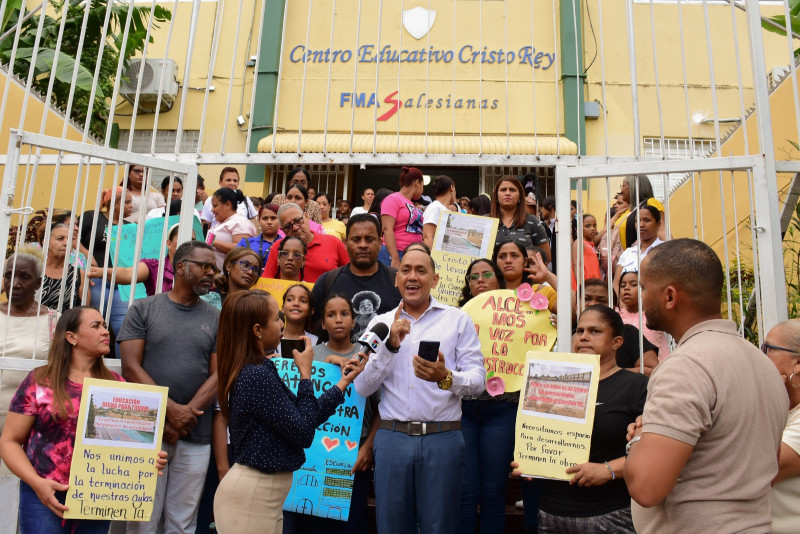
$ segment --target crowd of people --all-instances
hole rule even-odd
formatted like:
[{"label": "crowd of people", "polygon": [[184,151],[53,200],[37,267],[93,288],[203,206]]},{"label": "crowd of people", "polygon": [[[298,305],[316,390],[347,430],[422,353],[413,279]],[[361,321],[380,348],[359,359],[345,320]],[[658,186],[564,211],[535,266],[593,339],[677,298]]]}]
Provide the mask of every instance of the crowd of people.
[{"label": "crowd of people", "polygon": [[[169,387],[169,396],[152,521],[127,523],[127,532],[208,532],[212,520],[220,533],[369,533],[368,497],[374,485],[378,533],[501,533],[505,529],[508,476],[520,476],[527,532],[796,532],[800,513],[800,319],[775,325],[758,351],[721,314],[722,266],[715,252],[701,242],[667,236],[664,209],[645,176],[626,177],[608,215],[556,214],[555,199],[509,175],[498,180],[490,194],[459,198],[450,176],[434,177],[430,197],[420,168],[402,167],[396,190],[364,188],[360,207],[315,188],[309,171],[299,167],[288,174],[285,192],[247,198],[239,188],[239,171],[226,166],[210,195],[199,179],[194,206],[181,206],[183,182],[165,179],[159,193],[146,187],[146,170],[133,164],[124,183],[103,192],[99,208],[75,217],[66,210],[36,213],[26,240],[6,260],[0,307],[0,355],[48,361],[32,373],[2,372],[0,458],[20,480],[21,532],[108,532],[107,521],[61,521],[83,377],[95,377]],[[546,297],[551,314],[572,314],[572,352],[600,355],[600,376],[588,463],[565,467],[565,481],[534,479],[512,470],[519,392],[487,393],[484,357],[472,319],[460,308],[479,294],[498,289],[516,290],[525,283]],[[366,399],[347,522],[282,511],[282,506],[316,428],[334,413],[350,386]],[[494,250],[468,265],[457,307],[438,302],[430,293],[440,280],[431,252],[441,213],[450,211],[498,219]],[[117,266],[107,233],[118,224],[179,214],[185,208],[199,214],[204,234],[179,244],[177,224],[167,229],[164,258],[149,258],[132,267]],[[556,272],[556,216],[569,217],[572,226],[571,273]],[[314,391],[310,378],[314,361],[340,366],[342,379],[327,391]],[[295,394],[281,381],[273,357],[292,358],[301,378]],[[369,357],[355,340],[381,322],[389,335]],[[557,310],[558,275],[572,280],[572,310]],[[143,282],[147,297],[125,303],[118,285]],[[284,280],[288,288],[278,296],[254,288],[260,278]],[[431,360],[420,356],[421,341],[439,341],[438,355]],[[122,375],[109,371],[102,362],[106,356],[121,357]]]}]

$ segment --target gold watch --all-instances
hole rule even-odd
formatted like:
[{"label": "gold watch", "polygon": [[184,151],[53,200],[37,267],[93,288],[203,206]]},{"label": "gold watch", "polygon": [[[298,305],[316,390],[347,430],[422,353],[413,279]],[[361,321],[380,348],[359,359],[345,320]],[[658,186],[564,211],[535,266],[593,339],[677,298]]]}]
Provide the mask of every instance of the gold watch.
[{"label": "gold watch", "polygon": [[447,372],[447,376],[438,382],[438,387],[443,390],[448,390],[452,387],[453,383],[452,375],[452,371],[448,369]]}]

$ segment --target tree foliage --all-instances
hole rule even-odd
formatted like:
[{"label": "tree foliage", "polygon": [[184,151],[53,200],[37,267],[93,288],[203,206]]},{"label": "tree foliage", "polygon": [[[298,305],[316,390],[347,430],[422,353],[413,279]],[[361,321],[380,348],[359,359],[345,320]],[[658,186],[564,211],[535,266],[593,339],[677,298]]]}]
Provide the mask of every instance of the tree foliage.
[{"label": "tree foliage", "polygon": [[[34,51],[37,31],[41,16],[45,16],[33,73],[33,87],[45,95],[52,75],[54,79],[52,104],[65,110],[72,87],[72,80],[84,16],[88,5],[87,23],[74,92],[71,118],[82,125],[86,123],[92,85],[97,85],[91,117],[90,132],[101,140],[105,135],[110,99],[113,94],[117,67],[124,48],[123,62],[126,66],[134,55],[144,50],[150,8],[135,7],[130,10],[130,25],[127,38],[123,46],[124,29],[129,13],[129,3],[111,0],[80,0],[58,1],[51,0],[50,5],[58,18],[41,12],[22,22],[19,42],[14,63],[14,73],[23,79],[27,79]],[[22,0],[9,0],[2,20],[2,34],[18,26]],[[16,31],[0,41],[0,61],[7,66],[10,60]],[[157,5],[153,11],[153,29],[158,27],[156,23],[171,20],[171,11]],[[98,79],[93,78],[99,55],[106,13],[110,9],[104,49],[100,62]],[[64,32],[56,65],[56,47],[61,21],[66,16]]]}]

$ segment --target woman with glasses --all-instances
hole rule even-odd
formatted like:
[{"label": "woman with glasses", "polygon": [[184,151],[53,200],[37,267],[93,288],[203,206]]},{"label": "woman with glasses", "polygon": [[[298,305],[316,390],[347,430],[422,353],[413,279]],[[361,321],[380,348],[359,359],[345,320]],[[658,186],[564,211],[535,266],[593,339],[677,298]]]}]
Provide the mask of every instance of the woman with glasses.
[{"label": "woman with glasses", "polygon": [[246,201],[241,191],[224,187],[217,190],[213,195],[211,201],[212,206],[211,210],[218,224],[208,231],[206,242],[213,247],[218,269],[223,270],[225,255],[236,247],[242,239],[253,237],[257,235],[256,227],[248,220],[237,212],[238,203]]},{"label": "woman with glasses", "polygon": [[257,253],[248,248],[236,247],[225,256],[223,271],[215,271],[217,275],[214,281],[215,288],[206,295],[200,296],[203,300],[220,310],[227,296],[234,292],[251,289],[258,280],[262,267],[261,260]]},{"label": "woman with glasses", "polygon": [[769,496],[773,522],[771,528],[773,534],[795,533],[798,529],[798,519],[800,515],[800,319],[792,319],[778,324],[769,331],[761,348],[774,364],[783,378],[790,402],[790,409],[787,424],[784,430],[779,455],[779,469]]},{"label": "woman with glasses", "polygon": [[278,256],[278,269],[275,278],[283,280],[303,281],[304,275],[305,258],[307,253],[307,246],[302,240],[296,237],[287,237],[280,241]]},{"label": "woman with glasses", "polygon": [[[508,466],[512,456],[514,444],[514,432],[518,394],[504,394],[494,398],[484,391],[480,396],[466,396],[462,398],[462,432],[465,444],[466,464],[463,479],[459,520],[457,532],[474,534],[477,521],[477,510],[480,505],[480,533],[502,533],[505,525],[505,490],[508,477]],[[460,308],[474,297],[488,291],[506,288],[504,277],[498,266],[493,261],[483,258],[472,261],[467,270],[466,279],[459,304]]]}]

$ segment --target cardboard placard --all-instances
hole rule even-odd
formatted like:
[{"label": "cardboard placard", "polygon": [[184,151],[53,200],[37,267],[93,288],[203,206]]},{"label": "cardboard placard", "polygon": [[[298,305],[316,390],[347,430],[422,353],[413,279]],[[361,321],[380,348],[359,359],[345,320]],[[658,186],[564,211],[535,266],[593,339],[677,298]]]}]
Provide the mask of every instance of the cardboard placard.
[{"label": "cardboard placard", "polygon": [[[133,263],[138,225],[134,223],[109,228],[109,253],[112,258],[116,248],[118,234],[121,238],[118,258],[114,266],[119,267],[132,267]],[[145,220],[140,255],[140,259],[149,259],[158,258],[161,249],[162,243],[166,241],[166,236],[163,235],[164,227],[164,217]],[[131,285],[115,285],[119,290],[122,301],[130,301]],[[136,284],[135,299],[140,299],[148,297],[144,285],[140,283]],[[200,221],[194,216],[193,223],[193,229],[196,236],[202,240],[202,227]],[[172,215],[166,225],[167,230],[179,222],[179,215]],[[167,254],[166,245],[163,253]]]},{"label": "cardboard placard", "polygon": [[65,505],[70,508],[63,516],[68,519],[87,519],[133,521],[149,521],[152,513],[157,481],[156,458],[160,450],[165,420],[168,388],[156,386],[86,378],[84,382]]},{"label": "cardboard placard", "polygon": [[439,282],[431,292],[432,296],[442,303],[457,306],[464,283],[467,268],[472,261],[478,258],[491,258],[499,221],[495,218],[470,215],[442,210],[434,239],[431,255],[436,263]]},{"label": "cardboard placard", "polygon": [[[306,460],[302,467],[293,473],[293,483],[283,507],[287,511],[344,521],[348,521],[354,476],[350,473],[357,459],[366,399],[357,393],[351,384],[345,392],[345,401],[328,420],[316,429],[313,445],[305,450]],[[316,397],[337,384],[341,377],[340,366],[314,361],[312,379]],[[292,391],[296,393],[300,377],[292,358],[273,358],[280,377]]]},{"label": "cardboard placard", "polygon": [[524,475],[568,481],[573,475],[568,475],[565,471],[568,467],[588,462],[593,426],[600,369],[599,355],[584,354],[528,352],[525,368],[525,387],[520,397],[517,414],[514,458],[520,465],[520,470]]},{"label": "cardboard placard", "polygon": [[515,292],[511,290],[495,290],[482,293],[465,304],[463,310],[469,314],[476,326],[487,371],[503,378],[506,392],[520,391],[524,385],[525,361],[528,350],[547,352],[555,345],[557,331],[550,321],[550,312],[546,310],[534,310],[529,303],[518,299]]},{"label": "cardboard placard", "polygon": [[255,285],[250,289],[259,289],[267,292],[277,300],[279,306],[282,310],[283,302],[283,296],[290,287],[300,284],[306,286],[309,290],[313,290],[314,284],[306,282],[301,282],[289,280],[283,280],[271,278],[259,278]]}]

